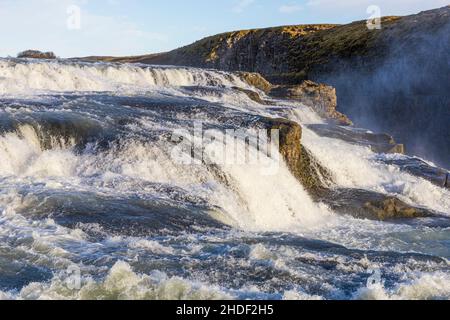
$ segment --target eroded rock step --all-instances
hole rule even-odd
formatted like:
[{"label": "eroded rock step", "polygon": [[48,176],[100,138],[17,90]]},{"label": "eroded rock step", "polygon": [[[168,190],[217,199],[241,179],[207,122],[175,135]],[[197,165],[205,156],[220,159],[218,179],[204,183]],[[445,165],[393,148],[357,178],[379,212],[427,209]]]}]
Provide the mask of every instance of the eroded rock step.
[{"label": "eroded rock step", "polygon": [[409,157],[389,159],[384,158],[380,157],[378,160],[389,165],[394,165],[398,167],[403,171],[424,179],[429,181],[438,186],[450,189],[450,172],[444,169],[433,166],[418,158],[414,157]]},{"label": "eroded rock step", "polygon": [[331,179],[331,175],[328,170],[319,163],[309,151],[301,144],[302,134],[302,128],[298,123],[288,120],[280,118],[272,118],[260,117],[248,126],[263,128],[270,130],[274,129],[279,130],[280,146],[280,152],[288,167],[292,174],[301,182],[304,187],[311,195],[315,195],[321,192],[321,190],[332,183]]},{"label": "eroded rock step", "polygon": [[338,107],[336,89],[328,85],[316,83],[312,81],[303,81],[301,84],[288,86],[284,85],[273,86],[273,87],[269,93],[269,95],[273,97],[297,101],[314,110],[317,114],[330,123],[333,123],[345,126],[350,126],[354,124],[347,116],[338,111]]},{"label": "eroded rock step", "polygon": [[446,217],[439,213],[423,208],[413,206],[406,203],[395,197],[371,191],[360,189],[337,188],[335,189],[324,189],[317,199],[331,207],[335,211],[342,214],[352,216],[359,219],[365,219],[383,221],[394,221],[403,222],[407,219],[430,218],[439,219],[435,221],[440,226],[445,225],[450,228],[450,218]]},{"label": "eroded rock step", "polygon": [[375,153],[396,153],[403,154],[405,153],[405,149],[404,145],[396,143],[393,137],[387,134],[379,134],[370,132],[364,129],[350,127],[346,127],[330,124],[311,124],[306,126],[320,136],[325,137],[339,139],[354,144],[365,146],[369,146]]}]

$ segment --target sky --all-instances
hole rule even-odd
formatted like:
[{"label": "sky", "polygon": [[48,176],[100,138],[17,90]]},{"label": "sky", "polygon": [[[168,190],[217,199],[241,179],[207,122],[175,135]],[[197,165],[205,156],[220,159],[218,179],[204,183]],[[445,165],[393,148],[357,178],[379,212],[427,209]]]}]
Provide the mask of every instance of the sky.
[{"label": "sky", "polygon": [[166,51],[189,44],[206,36],[228,31],[293,24],[334,23],[346,23],[370,18],[367,8],[373,4],[379,7],[382,15],[404,15],[417,13],[421,11],[450,5],[450,0],[216,0],[0,0],[0,56],[16,56],[18,52],[28,49],[35,49],[45,51],[54,51],[59,57],[76,57],[92,55],[112,55],[117,56],[147,54]]}]

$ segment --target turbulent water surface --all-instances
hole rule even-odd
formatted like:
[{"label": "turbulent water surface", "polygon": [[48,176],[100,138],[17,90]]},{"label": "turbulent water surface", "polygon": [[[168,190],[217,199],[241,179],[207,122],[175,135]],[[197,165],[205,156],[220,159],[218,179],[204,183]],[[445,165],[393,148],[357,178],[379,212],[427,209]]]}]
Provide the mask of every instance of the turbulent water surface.
[{"label": "turbulent water surface", "polygon": [[[358,299],[362,298],[423,299],[450,299],[450,222],[450,191],[424,177],[433,165],[420,159],[397,155],[378,155],[366,146],[318,135],[307,127],[323,123],[313,111],[299,104],[274,100],[268,105],[258,104],[233,87],[249,88],[232,74],[188,68],[161,67],[4,59],[0,63],[0,299]],[[303,143],[320,163],[330,171],[337,187],[362,189],[395,196],[407,203],[437,212],[442,217],[392,223],[369,221],[335,213],[323,203],[315,202],[284,165],[280,164],[275,175],[266,174],[257,164],[232,164],[182,163],[171,155],[173,133],[183,129],[190,131],[200,121],[205,129],[221,132],[261,116],[282,117],[299,122],[304,129]],[[209,147],[219,153],[222,145],[212,141]]]}]

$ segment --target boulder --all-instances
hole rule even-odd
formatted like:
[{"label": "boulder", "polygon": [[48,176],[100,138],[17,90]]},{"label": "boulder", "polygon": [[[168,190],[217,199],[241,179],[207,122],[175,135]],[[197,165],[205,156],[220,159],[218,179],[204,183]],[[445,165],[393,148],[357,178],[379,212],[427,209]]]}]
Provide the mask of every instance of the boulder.
[{"label": "boulder", "polygon": [[280,86],[274,86],[271,90],[269,94],[274,97],[278,98],[289,99],[298,101],[314,110],[322,117],[340,125],[349,126],[353,124],[345,115],[337,111],[337,100],[336,91],[333,87],[322,84],[320,84],[310,81],[303,81],[300,85]]},{"label": "boulder", "polygon": [[237,72],[236,74],[241,80],[249,85],[254,87],[266,93],[266,94],[270,92],[272,88],[272,84],[268,81],[262,76],[258,73],[242,72]]},{"label": "boulder", "polygon": [[388,220],[422,218],[435,217],[439,215],[426,209],[409,205],[395,197],[371,191],[359,189],[329,189],[323,191],[318,200],[322,201],[331,207],[335,211],[344,214],[353,216],[357,218],[384,221]]},{"label": "boulder", "polygon": [[17,58],[23,58],[42,59],[48,59],[52,60],[57,58],[55,54],[52,52],[43,52],[36,50],[28,50],[18,54]]},{"label": "boulder", "polygon": [[260,128],[262,127],[268,130],[270,136],[270,130],[276,129],[279,130],[279,150],[288,167],[291,172],[310,194],[314,196],[322,191],[331,181],[331,175],[314,157],[301,143],[302,135],[302,128],[298,123],[284,119],[262,118],[257,120],[256,126]]},{"label": "boulder", "polygon": [[372,152],[390,154],[394,153],[405,154],[405,148],[403,144],[398,144],[392,136],[382,133],[374,133],[363,129],[352,127],[344,127],[332,124],[311,124],[307,127],[320,136],[338,139],[354,144],[371,147]]},{"label": "boulder", "polygon": [[270,103],[269,102],[261,98],[260,94],[258,92],[251,90],[238,87],[233,87],[234,90],[241,92],[245,94],[252,100],[260,104],[266,105]]}]

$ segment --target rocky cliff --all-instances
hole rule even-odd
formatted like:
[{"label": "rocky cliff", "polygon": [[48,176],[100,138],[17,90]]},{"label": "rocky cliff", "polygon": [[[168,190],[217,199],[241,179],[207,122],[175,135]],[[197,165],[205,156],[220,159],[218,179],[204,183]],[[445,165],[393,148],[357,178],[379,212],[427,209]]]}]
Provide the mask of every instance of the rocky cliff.
[{"label": "rocky cliff", "polygon": [[307,79],[336,87],[340,111],[346,114],[360,126],[392,134],[400,141],[405,142],[410,152],[435,161],[446,168],[450,167],[450,82],[449,78],[450,70],[449,56],[450,48],[450,6],[405,17],[383,17],[381,30],[368,30],[365,20],[344,25],[303,25],[230,32],[206,38],[185,47],[166,53],[124,58],[94,57],[85,59],[119,62],[183,65],[221,69],[228,71],[239,71],[258,72],[275,84],[298,84]]}]

